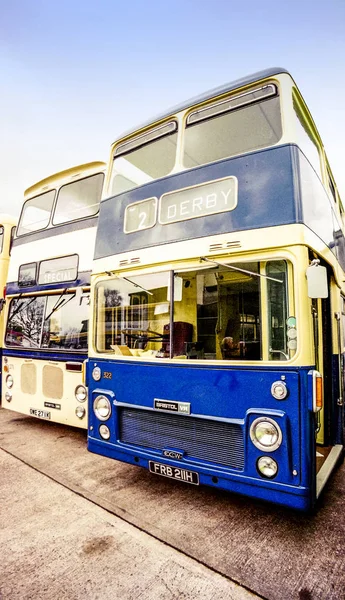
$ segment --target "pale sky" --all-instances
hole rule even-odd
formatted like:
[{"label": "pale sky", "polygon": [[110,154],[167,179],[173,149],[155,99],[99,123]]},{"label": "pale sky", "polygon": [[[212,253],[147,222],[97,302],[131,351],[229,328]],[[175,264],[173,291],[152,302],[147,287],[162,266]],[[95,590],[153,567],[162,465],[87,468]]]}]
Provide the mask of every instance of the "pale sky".
[{"label": "pale sky", "polygon": [[125,131],[135,127],[181,102],[210,89],[263,69],[278,66],[289,70],[303,94],[322,137],[333,173],[344,204],[345,200],[345,0],[290,0],[286,2],[274,0],[159,0],[0,0],[0,165],[0,212],[19,214],[25,189],[41,179],[61,170],[89,161],[107,160],[111,143]]}]

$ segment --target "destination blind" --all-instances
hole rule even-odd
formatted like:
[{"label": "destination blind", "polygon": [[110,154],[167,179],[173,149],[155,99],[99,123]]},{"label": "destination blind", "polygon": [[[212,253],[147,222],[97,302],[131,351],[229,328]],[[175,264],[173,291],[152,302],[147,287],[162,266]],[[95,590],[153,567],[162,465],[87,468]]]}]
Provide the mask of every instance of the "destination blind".
[{"label": "destination blind", "polygon": [[213,181],[163,194],[159,199],[152,197],[145,200],[128,205],[125,210],[124,227],[124,232],[129,233],[153,227],[157,222],[157,211],[159,224],[164,225],[233,210],[237,204],[237,177],[230,176],[225,178]]}]

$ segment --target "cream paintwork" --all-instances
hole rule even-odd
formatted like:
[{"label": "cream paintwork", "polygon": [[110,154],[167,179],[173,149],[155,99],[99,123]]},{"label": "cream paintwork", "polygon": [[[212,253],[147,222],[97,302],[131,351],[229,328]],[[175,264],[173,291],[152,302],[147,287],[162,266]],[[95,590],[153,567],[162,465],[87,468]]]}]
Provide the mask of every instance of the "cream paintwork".
[{"label": "cream paintwork", "polygon": [[[74,393],[76,387],[82,383],[81,378],[81,372],[70,372],[66,370],[64,362],[42,360],[26,359],[10,356],[7,363],[2,366],[8,368],[8,372],[3,372],[2,391],[2,406],[7,409],[15,411],[23,414],[30,415],[30,408],[48,411],[51,413],[52,417],[51,421],[81,428],[87,428],[87,400],[81,403],[76,400]],[[43,368],[47,365],[60,366],[63,371],[63,398],[54,398],[44,397],[42,389],[42,376]],[[37,380],[36,390],[35,394],[24,393],[21,388],[21,369],[24,363],[34,363],[36,367]],[[6,385],[6,376],[9,372],[12,376],[15,383],[11,389],[12,399],[9,404],[5,399],[5,394],[8,389]],[[75,414],[75,409],[80,405],[84,406],[86,413],[81,421]],[[49,408],[44,406],[44,402],[61,404],[61,410]]]},{"label": "cream paintwork", "polygon": [[96,230],[97,228],[95,224],[94,226],[72,232],[64,233],[58,235],[37,240],[13,247],[7,280],[10,284],[18,280],[18,269],[21,264],[56,258],[58,255],[65,256],[75,254],[79,254],[79,259],[78,272],[90,271],[93,258]]}]

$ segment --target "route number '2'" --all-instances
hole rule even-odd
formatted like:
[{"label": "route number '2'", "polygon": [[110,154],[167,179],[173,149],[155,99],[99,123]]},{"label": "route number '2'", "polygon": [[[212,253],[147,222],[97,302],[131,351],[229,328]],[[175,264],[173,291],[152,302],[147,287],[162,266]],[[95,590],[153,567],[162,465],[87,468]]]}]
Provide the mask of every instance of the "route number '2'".
[{"label": "route number '2'", "polygon": [[156,221],[157,204],[158,200],[154,197],[143,201],[133,203],[126,208],[125,214],[124,229],[125,233],[130,233],[141,230],[150,228],[154,226]]},{"label": "route number '2'", "polygon": [[147,213],[143,212],[140,212],[139,215],[139,224],[138,229],[141,229],[145,228],[145,221],[147,217]]}]

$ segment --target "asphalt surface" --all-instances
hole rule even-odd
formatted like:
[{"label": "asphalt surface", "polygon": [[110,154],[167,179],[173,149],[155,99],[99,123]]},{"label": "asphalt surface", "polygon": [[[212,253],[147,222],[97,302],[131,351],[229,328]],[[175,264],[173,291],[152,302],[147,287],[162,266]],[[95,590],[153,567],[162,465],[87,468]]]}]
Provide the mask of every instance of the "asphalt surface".
[{"label": "asphalt surface", "polygon": [[[198,488],[152,475],[148,471],[88,453],[85,432],[26,417],[1,409],[0,414],[0,447],[5,451],[7,460],[14,460],[12,484],[5,494],[7,477],[1,479],[0,515],[7,528],[0,538],[0,568],[7,570],[0,575],[1,600],[12,598],[53,598],[59,588],[59,597],[68,598],[142,598],[248,598],[248,590],[268,600],[345,600],[345,594],[345,468],[342,464],[332,477],[314,515],[306,515],[275,506],[205,487]],[[25,475],[16,483],[16,474],[23,469],[28,470],[57,490],[50,492],[50,502],[41,502],[41,483],[37,483],[36,493],[32,491],[31,519],[38,513],[36,527],[42,534],[34,544],[32,528],[28,536],[30,541],[29,552],[21,550],[21,529],[25,530],[25,521],[20,518],[21,500],[27,489]],[[48,584],[41,597],[31,590],[34,584],[30,574],[36,561],[35,554],[41,552],[41,559],[35,572],[42,570],[43,581],[49,581],[49,565],[64,559],[66,551],[63,541],[70,538],[67,564],[56,572],[52,595]],[[117,543],[117,534],[111,535],[111,518],[118,517],[115,522],[128,529],[129,551]],[[57,547],[46,554],[41,549],[42,541],[54,538],[56,525],[62,528]],[[11,590],[17,580],[22,580],[21,570],[30,595],[20,595],[19,584]],[[72,584],[75,580],[81,588],[65,588],[65,581],[70,568]],[[17,539],[16,561],[11,560],[12,551],[9,540]],[[191,560],[185,567],[162,568],[162,562],[168,565]],[[204,575],[190,576],[192,569],[204,569]],[[92,554],[93,543],[98,548],[98,539],[102,552]],[[172,552],[171,557],[159,558],[160,553]],[[94,516],[88,509],[93,506],[100,516]],[[92,549],[87,559],[82,547]],[[69,507],[66,497],[79,508]],[[88,560],[93,560],[93,571],[88,568]],[[126,574],[124,567],[130,565],[134,568]],[[192,587],[188,589],[183,581],[191,581]],[[95,579],[86,575],[95,570]],[[25,569],[29,555],[31,568]],[[201,580],[200,588],[192,582]],[[11,513],[11,498],[15,508]],[[139,540],[132,543],[131,535]],[[237,582],[243,589],[232,586]]]},{"label": "asphalt surface", "polygon": [[164,544],[67,489],[0,449],[1,488],[0,575],[0,596],[2,600],[31,599],[130,599],[195,599],[254,600],[254,596],[220,575]]}]

